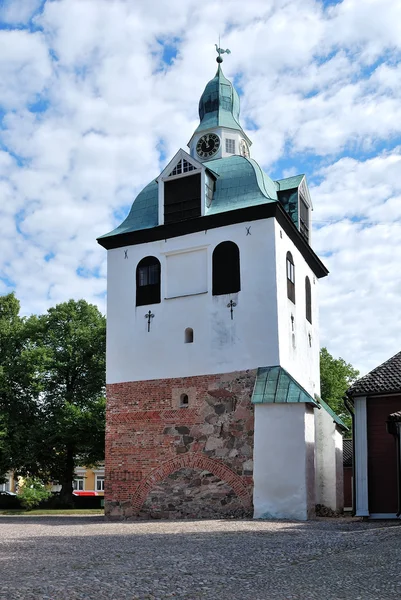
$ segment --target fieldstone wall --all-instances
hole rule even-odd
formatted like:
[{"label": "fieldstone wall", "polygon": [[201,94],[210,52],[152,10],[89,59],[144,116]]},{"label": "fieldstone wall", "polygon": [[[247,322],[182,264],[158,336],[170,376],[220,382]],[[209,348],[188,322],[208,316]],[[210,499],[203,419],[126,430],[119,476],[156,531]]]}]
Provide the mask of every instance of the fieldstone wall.
[{"label": "fieldstone wall", "polygon": [[[256,374],[254,370],[227,374],[175,379],[124,383],[109,385],[107,391],[105,501],[105,515],[114,519],[161,518],[204,518],[252,515],[254,417],[251,399]],[[183,394],[188,395],[188,404],[181,406]]]},{"label": "fieldstone wall", "polygon": [[239,518],[253,515],[251,509],[246,509],[240,499],[229,485],[208,471],[202,471],[197,469],[183,468],[170,475],[151,490],[139,514],[141,518],[179,519],[204,518],[208,519],[234,517]]}]

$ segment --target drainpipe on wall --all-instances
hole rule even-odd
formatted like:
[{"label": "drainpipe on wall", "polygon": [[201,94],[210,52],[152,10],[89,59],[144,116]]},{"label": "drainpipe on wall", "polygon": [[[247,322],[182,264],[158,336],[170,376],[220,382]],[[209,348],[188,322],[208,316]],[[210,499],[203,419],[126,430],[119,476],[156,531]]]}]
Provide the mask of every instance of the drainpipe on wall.
[{"label": "drainpipe on wall", "polygon": [[355,507],[356,489],[355,466],[355,435],[354,412],[354,408],[353,403],[351,398],[344,396],[343,398],[344,404],[346,408],[351,416],[352,422],[352,446],[353,450],[352,463],[352,516],[355,516],[355,511],[356,513]]}]

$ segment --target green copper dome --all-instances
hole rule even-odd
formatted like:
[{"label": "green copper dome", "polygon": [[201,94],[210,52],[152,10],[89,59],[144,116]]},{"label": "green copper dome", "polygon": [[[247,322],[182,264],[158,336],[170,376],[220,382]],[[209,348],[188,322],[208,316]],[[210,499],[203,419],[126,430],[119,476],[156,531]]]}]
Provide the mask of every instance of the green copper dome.
[{"label": "green copper dome", "polygon": [[195,133],[212,128],[219,127],[226,127],[237,130],[244,133],[239,122],[240,102],[238,94],[231,82],[225,77],[219,64],[215,77],[207,84],[199,102],[199,112],[200,124]]}]

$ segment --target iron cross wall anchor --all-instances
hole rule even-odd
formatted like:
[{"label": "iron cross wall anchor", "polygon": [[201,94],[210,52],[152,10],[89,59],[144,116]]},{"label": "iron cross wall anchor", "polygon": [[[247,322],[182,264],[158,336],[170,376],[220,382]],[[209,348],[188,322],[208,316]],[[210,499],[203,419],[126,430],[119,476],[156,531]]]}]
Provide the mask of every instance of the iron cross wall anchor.
[{"label": "iron cross wall anchor", "polygon": [[145,313],[145,317],[147,320],[147,331],[150,332],[150,328],[151,320],[152,319],[154,318],[154,314],[149,310],[149,311],[146,315]]},{"label": "iron cross wall anchor", "polygon": [[228,308],[230,308],[231,318],[232,321],[233,319],[233,309],[238,305],[232,300],[230,300],[230,301],[227,305]]}]

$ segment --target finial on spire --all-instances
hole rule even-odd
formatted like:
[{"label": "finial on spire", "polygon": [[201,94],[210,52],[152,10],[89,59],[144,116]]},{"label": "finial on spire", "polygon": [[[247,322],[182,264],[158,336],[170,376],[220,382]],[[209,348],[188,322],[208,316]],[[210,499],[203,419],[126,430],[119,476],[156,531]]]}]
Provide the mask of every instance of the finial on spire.
[{"label": "finial on spire", "polygon": [[[215,43],[216,50],[218,54],[218,56],[216,59],[216,60],[219,64],[223,62],[223,60],[220,55],[226,53],[229,54],[232,52],[228,49],[225,49],[225,50],[221,48],[216,44]],[[219,45],[220,43],[220,37],[219,39]]]}]

